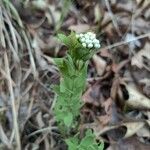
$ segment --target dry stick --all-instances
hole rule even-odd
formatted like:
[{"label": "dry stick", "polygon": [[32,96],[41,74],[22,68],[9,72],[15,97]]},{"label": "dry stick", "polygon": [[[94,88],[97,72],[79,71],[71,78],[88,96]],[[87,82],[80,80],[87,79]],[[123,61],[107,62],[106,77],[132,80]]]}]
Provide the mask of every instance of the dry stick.
[{"label": "dry stick", "polygon": [[14,95],[12,82],[11,77],[9,64],[8,59],[7,53],[5,51],[4,55],[4,59],[6,70],[8,77],[8,86],[10,94],[11,103],[13,116],[13,121],[15,133],[17,145],[17,150],[21,150],[21,146],[20,137],[18,124],[17,119],[17,112],[16,112],[17,110],[15,104],[15,99]]},{"label": "dry stick", "polygon": [[[136,36],[138,37],[132,40],[128,41],[126,41],[118,42],[114,44],[104,47],[103,49],[109,49],[119,46],[127,44],[131,42],[133,42],[140,39],[148,37],[150,37],[150,33],[146,33],[148,34],[142,34],[144,35]],[[98,52],[102,51],[101,50],[101,49],[97,51]]]}]

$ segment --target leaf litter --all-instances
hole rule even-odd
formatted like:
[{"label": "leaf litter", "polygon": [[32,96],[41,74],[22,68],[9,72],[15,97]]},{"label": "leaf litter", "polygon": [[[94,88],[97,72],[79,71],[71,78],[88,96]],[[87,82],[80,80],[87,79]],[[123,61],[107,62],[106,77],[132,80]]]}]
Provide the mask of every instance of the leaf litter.
[{"label": "leaf litter", "polygon": [[[81,131],[85,128],[92,128],[98,139],[104,139],[104,145],[106,150],[120,150],[133,149],[145,150],[149,149],[150,141],[150,50],[150,42],[149,9],[150,3],[146,0],[135,0],[128,2],[121,0],[91,1],[87,0],[79,1],[57,1],[51,0],[39,1],[26,1],[21,3],[18,1],[10,1],[2,0],[0,7],[0,18],[2,25],[0,28],[0,119],[0,149],[15,149],[20,146],[23,149],[43,149],[66,150],[67,148],[62,140],[53,116],[52,108],[55,99],[55,95],[52,90],[52,85],[59,83],[59,75],[58,70],[53,63],[52,58],[65,56],[66,48],[58,43],[55,37],[59,29],[67,34],[71,30],[78,32],[84,32],[90,30],[96,32],[99,39],[101,41],[102,47],[92,59],[88,69],[87,86],[82,98],[85,104],[81,111],[82,120]],[[64,5],[67,4],[66,11]]]}]

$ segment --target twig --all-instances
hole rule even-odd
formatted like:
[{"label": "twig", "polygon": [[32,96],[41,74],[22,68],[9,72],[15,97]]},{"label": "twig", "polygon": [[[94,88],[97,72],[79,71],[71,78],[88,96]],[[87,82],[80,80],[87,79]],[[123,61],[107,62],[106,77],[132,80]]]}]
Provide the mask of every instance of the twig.
[{"label": "twig", "polygon": [[[103,48],[102,49],[110,49],[114,48],[118,46],[125,45],[131,42],[133,42],[140,39],[148,37],[150,37],[150,33],[146,33],[148,34],[145,34],[138,36],[134,39],[130,41],[124,41],[118,42],[114,44],[107,46]],[[100,50],[96,51],[98,52],[102,51],[101,50],[100,48]]]}]

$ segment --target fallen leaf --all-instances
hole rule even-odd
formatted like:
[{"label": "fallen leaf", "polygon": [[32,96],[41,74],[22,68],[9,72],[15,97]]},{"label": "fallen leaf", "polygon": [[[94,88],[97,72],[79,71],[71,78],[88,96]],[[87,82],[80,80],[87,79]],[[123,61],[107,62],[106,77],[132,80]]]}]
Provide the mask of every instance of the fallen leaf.
[{"label": "fallen leaf", "polygon": [[110,146],[105,150],[149,150],[149,145],[144,144],[139,141],[136,137],[132,137],[127,139],[121,140],[119,142],[110,144]]},{"label": "fallen leaf", "polygon": [[100,21],[102,18],[101,10],[100,7],[99,3],[95,6],[94,10],[95,22],[95,23]]},{"label": "fallen leaf", "polygon": [[143,122],[131,122],[122,124],[123,125],[127,128],[127,131],[124,137],[125,138],[126,138],[130,137],[136,133],[138,132],[136,131],[138,131],[143,127],[145,123]]},{"label": "fallen leaf", "polygon": [[150,126],[150,120],[147,120],[148,125]]},{"label": "fallen leaf", "polygon": [[[109,138],[109,135],[112,139],[118,141],[116,140],[124,139],[128,138],[136,134],[145,124],[145,122],[141,121],[133,122],[134,121],[130,122],[126,122],[119,125],[110,125],[105,127],[95,134],[98,136],[102,136],[107,135]],[[97,129],[94,129],[94,131],[97,131]],[[118,134],[116,133],[119,132]],[[119,134],[119,139],[118,137]]]},{"label": "fallen leaf", "polygon": [[87,24],[79,24],[75,25],[71,25],[69,28],[69,29],[74,31],[78,33],[83,32],[85,32],[89,30],[90,28],[91,27]]},{"label": "fallen leaf", "polygon": [[99,105],[99,86],[93,86],[91,87],[86,91],[82,97],[82,98],[85,103],[89,103],[94,105],[97,106]]},{"label": "fallen leaf", "polygon": [[148,126],[143,126],[143,128],[142,128],[136,133],[138,137],[145,137],[150,138],[150,131]]},{"label": "fallen leaf", "polygon": [[94,54],[93,59],[96,69],[97,73],[99,76],[103,75],[104,72],[106,68],[106,64],[107,65],[105,60],[98,56],[99,55],[95,55]]},{"label": "fallen leaf", "polygon": [[139,68],[143,68],[144,64],[143,60],[144,56],[146,58],[148,58],[146,59],[150,61],[150,44],[148,43],[146,43],[144,49],[140,51],[136,54],[135,55],[132,59],[131,62],[132,65],[135,65]]},{"label": "fallen leaf", "polygon": [[130,85],[126,85],[126,88],[129,94],[129,98],[126,102],[127,105],[133,108],[142,109],[150,109],[150,99],[145,96],[138,91],[135,87]]}]

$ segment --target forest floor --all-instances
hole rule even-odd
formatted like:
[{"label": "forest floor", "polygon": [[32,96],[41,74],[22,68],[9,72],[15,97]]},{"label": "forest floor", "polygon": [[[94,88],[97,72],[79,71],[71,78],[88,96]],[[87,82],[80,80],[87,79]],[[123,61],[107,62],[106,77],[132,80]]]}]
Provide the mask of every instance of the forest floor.
[{"label": "forest floor", "polygon": [[86,105],[82,109],[82,114],[85,120],[85,126],[87,125],[98,133],[99,137],[104,141],[106,150],[149,150],[150,146],[150,0],[133,0],[129,1],[123,0],[41,0],[34,1],[24,0],[0,0],[0,150],[16,150],[17,148],[25,150],[66,150],[64,144],[61,140],[53,114],[53,102],[56,97],[52,89],[52,86],[59,83],[60,74],[53,62],[53,58],[58,57],[64,57],[67,51],[66,47],[60,44],[56,37],[57,33],[61,32],[68,34],[72,30],[78,33],[90,31],[95,32],[101,44],[101,47],[91,60],[88,69],[87,86],[82,98]]}]

